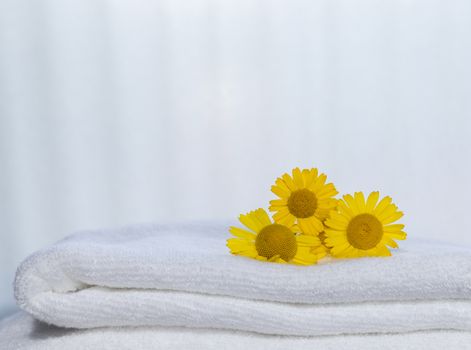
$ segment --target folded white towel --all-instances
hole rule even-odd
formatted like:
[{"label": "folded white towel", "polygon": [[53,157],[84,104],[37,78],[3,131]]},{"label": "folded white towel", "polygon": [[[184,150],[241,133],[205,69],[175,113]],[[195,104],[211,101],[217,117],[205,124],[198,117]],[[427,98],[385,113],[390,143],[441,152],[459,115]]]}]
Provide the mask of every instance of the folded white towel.
[{"label": "folded white towel", "polygon": [[146,327],[132,328],[102,328],[82,330],[63,329],[41,323],[24,313],[18,313],[0,323],[0,350],[88,350],[96,349],[105,350],[190,350],[267,350],[307,349],[326,350],[439,350],[447,349],[454,350],[471,350],[471,333],[456,331],[432,331],[402,334],[364,335],[354,335],[310,337],[274,336],[216,330],[215,331],[179,328]]},{"label": "folded white towel", "polygon": [[291,266],[267,263],[230,255],[225,246],[228,225],[189,224],[184,225],[149,225],[128,227],[123,229],[83,232],[70,237],[52,247],[31,256],[19,268],[15,284],[16,297],[20,306],[38,319],[60,326],[82,328],[109,326],[138,326],[155,325],[234,329],[270,334],[301,335],[319,335],[349,333],[396,332],[437,329],[471,330],[471,251],[463,248],[407,241],[394,256],[387,258],[369,258],[350,260],[335,260],[309,267]]},{"label": "folded white towel", "polygon": [[295,304],[249,300],[239,298],[189,293],[149,290],[123,289],[112,289],[100,287],[93,287],[73,293],[44,293],[36,297],[30,310],[35,317],[52,324],[68,327],[83,328],[114,326],[143,326],[147,325],[170,326],[181,326],[193,328],[214,328],[248,331],[266,334],[306,336],[346,334],[406,332],[421,330],[440,329],[471,330],[471,301],[457,300],[437,301],[384,302],[340,304]]}]

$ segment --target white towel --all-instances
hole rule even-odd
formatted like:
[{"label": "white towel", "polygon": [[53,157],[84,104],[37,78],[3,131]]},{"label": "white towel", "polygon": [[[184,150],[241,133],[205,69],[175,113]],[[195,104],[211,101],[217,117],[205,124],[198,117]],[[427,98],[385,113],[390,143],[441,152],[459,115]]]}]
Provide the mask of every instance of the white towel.
[{"label": "white towel", "polygon": [[134,350],[264,350],[287,350],[291,349],[304,350],[410,350],[471,350],[471,333],[455,331],[433,331],[399,334],[354,335],[311,337],[274,336],[240,332],[217,330],[203,330],[179,328],[146,327],[132,328],[101,328],[81,330],[65,329],[46,325],[34,320],[28,315],[24,313],[19,313],[0,323],[0,349],[5,350]]},{"label": "white towel", "polygon": [[398,332],[439,329],[471,330],[471,251],[464,248],[408,241],[392,257],[328,261],[321,264],[307,267],[272,264],[230,255],[225,246],[228,225],[187,224],[183,225],[141,225],[121,229],[84,232],[72,236],[50,248],[39,252],[27,259],[19,268],[15,284],[16,297],[20,306],[38,319],[59,326],[81,328],[109,326],[176,326],[231,329],[269,334],[296,335],[325,335],[351,333]]}]

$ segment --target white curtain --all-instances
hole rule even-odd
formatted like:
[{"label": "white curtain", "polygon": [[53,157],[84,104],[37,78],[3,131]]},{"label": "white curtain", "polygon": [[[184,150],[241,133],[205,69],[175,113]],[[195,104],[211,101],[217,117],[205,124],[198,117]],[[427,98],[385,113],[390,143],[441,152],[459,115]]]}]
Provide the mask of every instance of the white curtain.
[{"label": "white curtain", "polygon": [[404,221],[410,236],[423,236],[471,245],[471,231],[468,224],[471,190],[471,2],[464,0],[316,0],[113,0],[0,0],[0,311],[12,306],[11,285],[15,267],[26,255],[76,229],[119,225],[133,222],[190,219],[236,218],[241,212],[268,205],[270,185],[277,176],[295,166],[318,167],[329,175],[342,193],[378,190],[391,196],[406,214]]}]

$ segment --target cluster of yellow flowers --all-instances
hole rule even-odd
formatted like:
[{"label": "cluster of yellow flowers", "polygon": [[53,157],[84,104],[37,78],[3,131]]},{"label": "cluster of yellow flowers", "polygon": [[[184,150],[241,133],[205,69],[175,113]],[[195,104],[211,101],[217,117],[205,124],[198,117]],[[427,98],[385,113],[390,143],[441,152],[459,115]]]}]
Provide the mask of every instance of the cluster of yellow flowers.
[{"label": "cluster of yellow flowers", "polygon": [[366,199],[362,192],[355,192],[354,195],[347,194],[341,199],[334,198],[338,193],[333,183],[326,183],[327,177],[316,169],[304,169],[294,168],[291,175],[286,173],[277,179],[270,190],[280,198],[270,201],[269,211],[274,212],[272,220],[264,209],[259,209],[240,215],[239,220],[247,228],[230,227],[229,231],[234,236],[227,240],[227,245],[232,254],[240,255],[264,261],[305,265],[311,265],[329,254],[337,258],[347,258],[371,256],[391,256],[388,247],[397,248],[396,240],[405,240],[404,224],[393,224],[403,216],[389,196],[379,199],[379,192],[371,192]]}]

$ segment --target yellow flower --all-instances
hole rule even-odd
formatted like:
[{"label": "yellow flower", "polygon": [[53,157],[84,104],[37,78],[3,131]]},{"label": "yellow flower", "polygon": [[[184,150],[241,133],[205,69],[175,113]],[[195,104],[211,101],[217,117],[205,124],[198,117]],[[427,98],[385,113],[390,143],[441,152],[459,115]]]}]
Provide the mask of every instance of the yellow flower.
[{"label": "yellow flower", "polygon": [[330,211],[335,208],[337,201],[334,197],[338,192],[332,183],[325,184],[327,177],[325,174],[318,174],[318,169],[302,169],[296,168],[292,170],[292,176],[286,173],[276,180],[275,186],[274,184],[270,190],[280,198],[270,201],[270,211],[276,212],[273,217],[276,222],[282,224],[290,226],[296,223],[302,232],[312,232],[316,235],[324,230],[323,222],[328,216]]},{"label": "yellow flower", "polygon": [[240,222],[249,230],[236,227],[230,227],[229,231],[236,238],[231,238],[227,240],[227,245],[232,254],[245,256],[259,260],[282,263],[290,263],[302,265],[308,265],[313,264],[326,255],[325,249],[322,245],[318,237],[313,235],[297,234],[293,231],[292,227],[272,222],[265,209],[257,209],[239,217]]},{"label": "yellow flower", "polygon": [[363,192],[356,192],[354,196],[350,195],[343,196],[343,200],[339,200],[337,209],[331,212],[330,217],[326,220],[325,239],[325,244],[330,248],[330,254],[335,257],[391,256],[391,254],[387,246],[394,248],[399,247],[394,240],[405,240],[406,234],[403,230],[404,224],[392,224],[402,217],[403,213],[397,210],[397,206],[391,203],[392,199],[388,196],[384,197],[378,204],[379,196],[379,192],[372,192],[366,201]]}]

